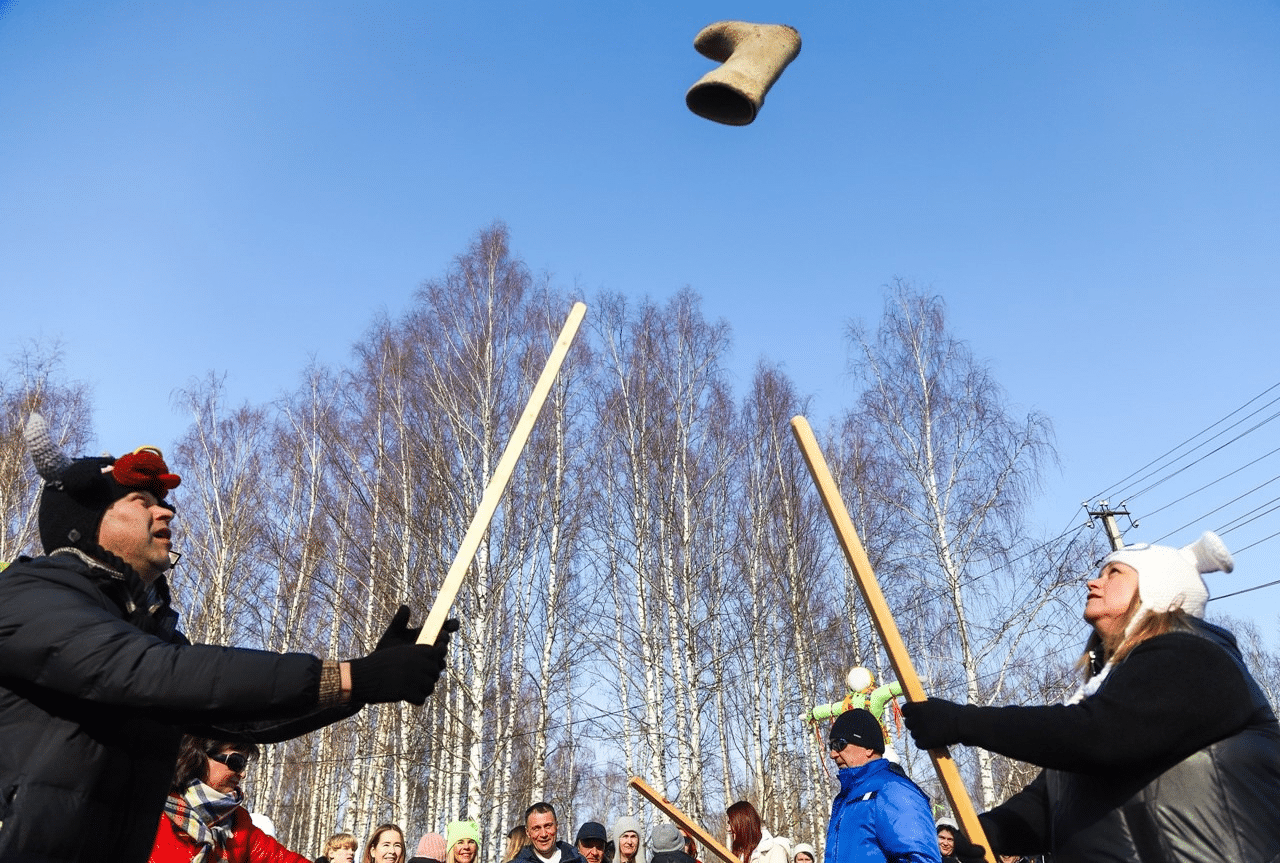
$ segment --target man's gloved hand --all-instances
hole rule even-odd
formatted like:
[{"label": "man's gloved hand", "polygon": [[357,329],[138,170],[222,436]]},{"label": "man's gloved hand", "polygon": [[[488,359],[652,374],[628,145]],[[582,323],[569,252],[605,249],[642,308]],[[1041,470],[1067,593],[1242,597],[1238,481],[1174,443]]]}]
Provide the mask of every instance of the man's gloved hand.
[{"label": "man's gloved hand", "polygon": [[[451,633],[457,630],[459,625],[455,618],[445,622],[435,644],[393,643],[381,645],[367,656],[349,661],[352,685],[350,700],[363,703],[389,703],[403,700],[421,706],[432,692],[438,679],[445,668],[445,659]],[[396,621],[400,620],[399,632],[409,631],[399,611],[388,630],[389,636],[397,628]]]},{"label": "man's gloved hand", "polygon": [[941,699],[929,698],[922,702],[906,702],[901,709],[904,722],[918,748],[926,750],[940,748],[959,742],[959,722],[962,705]]},{"label": "man's gloved hand", "polygon": [[377,643],[374,652],[396,645],[414,644],[421,630],[421,626],[411,628],[407,626],[411,613],[410,608],[402,603],[399,607],[386,630]]},{"label": "man's gloved hand", "polygon": [[970,841],[962,831],[955,831],[954,844],[952,855],[963,863],[982,863],[985,859],[986,852],[985,848]]}]

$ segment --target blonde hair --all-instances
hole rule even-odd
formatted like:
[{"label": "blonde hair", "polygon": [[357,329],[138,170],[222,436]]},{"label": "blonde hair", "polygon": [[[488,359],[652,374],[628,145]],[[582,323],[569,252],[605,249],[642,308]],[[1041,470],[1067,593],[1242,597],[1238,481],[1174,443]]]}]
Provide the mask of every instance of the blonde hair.
[{"label": "blonde hair", "polygon": [[527,831],[523,825],[516,825],[507,835],[507,845],[502,859],[504,863],[515,858],[527,843]]},{"label": "blonde hair", "polygon": [[1192,616],[1181,608],[1163,612],[1147,611],[1130,632],[1128,628],[1143,602],[1136,590],[1129,608],[1113,635],[1104,638],[1094,631],[1087,642],[1085,652],[1077,664],[1082,670],[1086,681],[1096,675],[1108,663],[1119,663],[1144,641],[1172,631],[1193,631]]},{"label": "blonde hair", "polygon": [[352,850],[359,850],[359,843],[357,839],[352,833],[340,832],[333,835],[326,840],[323,852],[323,856],[329,857],[331,852],[343,848],[349,848]]}]

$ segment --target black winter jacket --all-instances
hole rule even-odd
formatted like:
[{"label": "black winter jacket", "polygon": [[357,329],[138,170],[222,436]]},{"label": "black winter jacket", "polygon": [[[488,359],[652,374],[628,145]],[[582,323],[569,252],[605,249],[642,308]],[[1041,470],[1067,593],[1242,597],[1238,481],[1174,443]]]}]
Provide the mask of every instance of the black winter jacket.
[{"label": "black winter jacket", "polygon": [[[1077,705],[1054,708],[981,708],[971,713],[967,737],[1004,734],[1004,744],[987,746],[994,750],[1024,748],[1016,757],[1049,766],[1025,790],[980,818],[994,847],[1002,853],[1052,853],[1054,863],[1113,861],[1120,863],[1203,863],[1207,861],[1272,861],[1280,859],[1280,727],[1266,698],[1245,667],[1233,637],[1223,629],[1196,620],[1196,633],[1174,632],[1144,642],[1113,670],[1096,692]],[[1045,740],[1054,753],[1037,753],[1032,734],[1022,720],[1040,718],[1041,735],[1053,728],[1059,741]],[[1091,718],[1104,720],[1090,733]],[[1134,727],[1113,727],[1123,720]]]},{"label": "black winter jacket", "polygon": [[[561,853],[560,863],[586,863],[574,845],[561,841],[557,841],[557,846]],[[532,845],[528,844],[523,847],[514,859],[512,863],[541,863]]]},{"label": "black winter jacket", "polygon": [[62,550],[49,557],[22,559],[0,572],[0,860],[145,862],[149,854],[175,764],[182,731],[223,739],[271,742],[293,737],[353,713],[359,706],[317,711],[321,660],[307,654],[283,654],[191,644],[171,625],[177,618],[162,602],[148,622],[133,609],[121,575]]}]

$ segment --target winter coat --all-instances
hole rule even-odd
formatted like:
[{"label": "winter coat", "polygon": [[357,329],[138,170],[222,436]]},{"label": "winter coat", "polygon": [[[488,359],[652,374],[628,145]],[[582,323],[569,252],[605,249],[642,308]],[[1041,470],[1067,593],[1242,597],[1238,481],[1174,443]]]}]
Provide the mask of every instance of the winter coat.
[{"label": "winter coat", "polygon": [[35,559],[23,558],[0,572],[0,859],[140,863],[148,858],[174,768],[182,731],[225,740],[271,742],[293,737],[355,712],[359,705],[317,712],[321,660],[311,656],[192,645],[167,622],[177,618],[162,601],[147,625],[136,613],[120,575],[71,553],[59,553]]},{"label": "winter coat", "polygon": [[928,798],[902,771],[898,765],[883,758],[878,758],[858,767],[844,767],[839,770],[840,790],[834,801],[825,846],[824,863],[940,863],[941,856]]},{"label": "winter coat", "polygon": [[[1191,751],[1142,764],[1110,769],[1046,769],[1023,791],[981,818],[994,846],[1022,853],[1052,852],[1054,863],[1085,861],[1129,861],[1145,863],[1203,863],[1207,861],[1270,861],[1280,856],[1280,727],[1264,694],[1245,667],[1233,637],[1227,631],[1196,620],[1196,633],[1174,632],[1155,637],[1134,650],[1082,704],[1103,699],[1120,702],[1131,685],[1163,686],[1198,703],[1185,710],[1209,710],[1218,715],[1243,717],[1234,731],[1207,741],[1178,737]],[[1225,687],[1206,700],[1207,681],[1186,679],[1187,669],[1203,667],[1204,655],[1216,651],[1223,669],[1213,675],[1213,685]],[[1130,663],[1151,663],[1158,657],[1170,680],[1155,680],[1146,665],[1140,675],[1125,668]],[[1142,734],[1155,735],[1159,720],[1148,708]]]},{"label": "winter coat", "polygon": [[[242,806],[236,809],[233,822],[233,831],[224,848],[226,859],[231,863],[311,863],[307,858],[290,850],[253,824],[250,813]],[[148,863],[190,863],[192,858],[201,848],[189,834],[179,828],[169,817],[162,815]]]},{"label": "winter coat", "polygon": [[767,829],[762,828],[762,838],[752,853],[749,863],[790,863],[790,855],[788,845],[785,840],[772,836]]},{"label": "winter coat", "polygon": [[[561,852],[560,863],[586,863],[574,846],[562,841],[557,841],[556,846]],[[541,863],[541,859],[537,855],[531,843],[523,847],[513,860],[522,863]]]},{"label": "winter coat", "polygon": [[671,852],[658,852],[653,855],[652,863],[697,863],[696,859],[682,851],[673,851]]}]

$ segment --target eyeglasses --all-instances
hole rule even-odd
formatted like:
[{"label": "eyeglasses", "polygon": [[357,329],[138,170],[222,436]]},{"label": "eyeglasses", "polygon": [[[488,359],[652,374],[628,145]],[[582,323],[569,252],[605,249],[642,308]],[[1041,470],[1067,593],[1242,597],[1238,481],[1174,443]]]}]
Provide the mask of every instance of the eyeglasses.
[{"label": "eyeglasses", "polygon": [[210,759],[223,764],[229,768],[232,772],[241,773],[245,770],[251,758],[243,753],[233,752],[207,755]]},{"label": "eyeglasses", "polygon": [[829,741],[829,751],[834,752],[839,752],[849,745],[848,741],[841,738],[831,738]]}]

